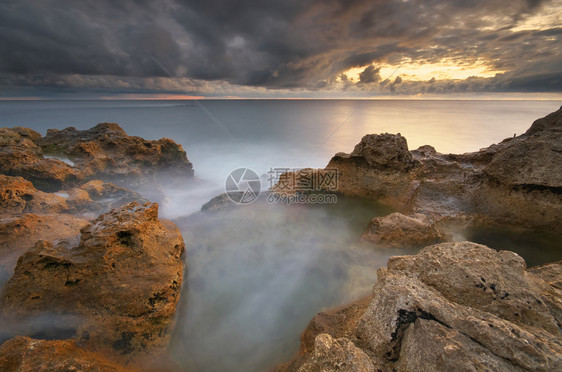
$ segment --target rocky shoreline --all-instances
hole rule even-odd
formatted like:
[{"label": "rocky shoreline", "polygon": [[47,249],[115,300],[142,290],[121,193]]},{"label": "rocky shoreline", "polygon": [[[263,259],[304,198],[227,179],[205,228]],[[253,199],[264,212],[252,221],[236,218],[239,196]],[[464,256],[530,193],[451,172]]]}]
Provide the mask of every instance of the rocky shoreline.
[{"label": "rocky shoreline", "polygon": [[[562,263],[558,262],[528,270],[524,260],[514,252],[492,250],[475,242],[441,243],[427,247],[414,256],[394,256],[378,273],[378,278],[371,295],[345,307],[317,315],[302,334],[300,350],[293,360],[277,367],[274,371],[344,371],[483,370],[506,371],[520,370],[547,371],[562,369]],[[450,223],[500,225],[537,231],[562,231],[562,109],[535,121],[526,133],[473,153],[458,155],[437,153],[432,146],[424,146],[409,152],[406,139],[399,134],[366,135],[350,154],[337,153],[323,171],[330,172],[336,169],[338,173],[338,193],[374,199],[398,211],[372,220],[361,239],[380,247],[420,247],[449,239],[443,231]],[[306,170],[285,174],[271,192],[287,193],[287,185],[314,184],[313,172]]]},{"label": "rocky shoreline", "polygon": [[3,288],[0,297],[0,321],[3,326],[0,354],[0,369],[7,371],[51,370],[111,371],[146,368],[165,352],[173,326],[175,314],[183,281],[185,259],[185,246],[179,230],[172,222],[158,218],[158,204],[149,202],[138,193],[122,186],[139,187],[146,183],[157,186],[159,182],[189,182],[193,177],[193,168],[181,146],[168,139],[150,141],[127,135],[117,124],[103,123],[82,132],[72,128],[48,131],[46,136],[25,128],[0,128],[0,247],[2,254],[3,272],[13,272],[10,278],[2,279]]},{"label": "rocky shoreline", "polygon": [[309,169],[283,175],[278,185],[272,187],[273,192],[284,193],[299,192],[289,189],[285,185],[313,184],[315,189],[322,189],[322,185],[315,185],[316,180],[310,175],[337,170],[338,192],[345,195],[352,195],[376,200],[394,209],[397,214],[373,220],[363,238],[377,243],[381,246],[416,245],[420,246],[443,239],[443,231],[436,231],[435,224],[441,227],[451,223],[499,225],[538,231],[562,232],[562,108],[557,111],[535,121],[525,133],[517,137],[510,138],[474,153],[458,154],[441,154],[428,144],[409,152],[406,139],[399,134],[366,135],[350,154],[338,153],[330,161],[324,170],[320,169],[313,172]]},{"label": "rocky shoreline", "polygon": [[[379,201],[396,212],[373,219],[360,239],[377,247],[426,247],[414,256],[394,256],[380,271],[371,295],[342,308],[318,314],[303,333],[299,353],[293,360],[275,368],[279,371],[478,370],[562,370],[562,264],[558,262],[527,270],[524,259],[510,251],[497,251],[471,242],[452,242],[445,229],[449,223],[514,225],[535,231],[562,231],[562,109],[536,121],[526,133],[473,153],[458,155],[437,153],[430,145],[409,152],[406,139],[398,134],[366,135],[350,154],[337,153],[325,169],[338,169],[338,192]],[[184,242],[176,224],[158,217],[158,204],[137,192],[147,186],[167,182],[190,183],[194,178],[193,167],[181,146],[169,139],[151,141],[128,135],[116,124],[102,123],[88,130],[49,130],[45,137],[28,128],[0,128],[0,250],[3,275],[0,279],[0,320],[3,324],[0,369],[8,371],[43,370],[76,370],[91,371],[150,370],[167,348],[183,283],[186,260]],[[218,213],[232,203],[222,194],[203,206],[202,211]],[[312,183],[309,170],[282,175],[282,180]]]},{"label": "rocky shoreline", "polygon": [[403,371],[434,370],[553,371],[562,369],[562,313],[561,292],[562,266],[560,262],[526,271],[525,261],[513,252],[505,251],[498,252],[484,246],[469,242],[441,244],[427,247],[414,256],[394,256],[389,261],[387,267],[379,270],[377,281],[371,295],[341,309],[316,315],[302,335],[300,352],[293,361],[278,367],[275,371]]}]

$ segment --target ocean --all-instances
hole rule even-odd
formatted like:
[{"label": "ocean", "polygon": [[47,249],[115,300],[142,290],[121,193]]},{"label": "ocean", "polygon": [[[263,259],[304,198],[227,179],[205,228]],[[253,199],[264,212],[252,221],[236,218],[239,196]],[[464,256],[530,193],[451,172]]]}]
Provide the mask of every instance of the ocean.
[{"label": "ocean", "polygon": [[[374,133],[400,133],[406,137],[410,150],[429,143],[442,153],[461,153],[474,151],[525,131],[534,120],[558,109],[562,103],[558,101],[489,101],[351,100],[204,100],[199,105],[191,101],[0,101],[0,126],[25,126],[36,130],[44,135],[49,128],[61,129],[70,126],[85,130],[101,122],[117,122],[129,134],[151,139],[167,137],[183,145],[198,177],[209,182],[209,188],[223,189],[226,177],[232,170],[242,167],[250,168],[261,176],[273,168],[324,167],[336,152],[350,152],[364,135]],[[178,216],[199,208],[208,194],[189,197],[181,202],[178,211],[164,206],[163,211],[167,216]]]},{"label": "ocean", "polygon": [[[376,270],[385,265],[390,255],[411,254],[416,250],[381,249],[361,243],[358,239],[371,219],[391,212],[377,203],[349,197],[340,197],[337,204],[315,205],[269,205],[257,203],[231,210],[206,215],[195,213],[212,197],[224,192],[227,175],[236,168],[250,168],[263,178],[274,168],[324,167],[336,152],[350,152],[364,135],[372,133],[400,133],[407,138],[410,150],[429,143],[442,153],[459,153],[475,151],[527,130],[533,121],[559,108],[560,101],[512,101],[330,100],[206,100],[199,103],[188,101],[0,101],[0,126],[25,126],[45,134],[48,128],[62,129],[70,125],[83,130],[101,122],[117,122],[130,134],[150,139],[168,137],[183,145],[194,168],[198,183],[163,190],[167,197],[160,205],[160,216],[178,223],[187,247],[187,271],[169,353],[168,368],[181,371],[261,371],[289,359],[298,351],[300,334],[314,315],[319,311],[351,301],[369,293],[376,278]],[[511,249],[522,255],[530,266],[561,259],[560,238],[498,229],[481,228],[456,232],[455,239],[479,242],[496,249]]]}]

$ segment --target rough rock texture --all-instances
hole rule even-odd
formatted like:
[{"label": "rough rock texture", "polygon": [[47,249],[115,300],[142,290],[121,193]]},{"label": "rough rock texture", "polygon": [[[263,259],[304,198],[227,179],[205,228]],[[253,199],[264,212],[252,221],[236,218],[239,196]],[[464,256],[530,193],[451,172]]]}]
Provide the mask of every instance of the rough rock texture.
[{"label": "rough rock texture", "polygon": [[21,177],[15,177],[0,175],[0,212],[5,215],[11,215],[25,213],[45,214],[62,213],[95,213],[94,217],[99,214],[133,201],[143,203],[148,201],[139,194],[119,186],[99,180],[94,180],[77,187],[55,193],[47,193],[36,189],[31,182]]},{"label": "rough rock texture", "polygon": [[84,131],[68,128],[62,131],[49,130],[46,137],[26,128],[0,128],[0,286],[5,284],[0,299],[0,323],[4,324],[0,333],[1,341],[17,335],[26,335],[44,339],[61,338],[66,341],[47,341],[16,337],[0,348],[0,370],[73,370],[104,371],[125,370],[92,353],[97,352],[120,363],[141,364],[163,351],[167,343],[182,283],[184,243],[176,226],[168,221],[158,219],[158,205],[148,203],[140,194],[108,182],[112,180],[151,190],[171,180],[185,180],[193,176],[192,166],[181,146],[168,139],[150,141],[128,135],[116,124],[105,123]]},{"label": "rough rock texture", "polygon": [[380,135],[372,134],[364,136],[359,144],[356,145],[350,157],[363,159],[371,168],[378,168],[382,170],[389,169],[400,171],[407,171],[413,168],[415,164],[414,160],[408,149],[407,143],[406,139],[399,134],[395,135],[386,133]]},{"label": "rough rock texture", "polygon": [[0,174],[0,212],[3,214],[26,213],[57,213],[67,211],[69,208],[64,197],[39,191],[35,188],[31,182],[21,177],[11,177]]},{"label": "rough rock texture", "polygon": [[311,372],[333,370],[335,366],[339,371],[362,372],[376,372],[374,366],[368,355],[358,348],[351,342],[345,338],[335,339],[327,334],[319,334],[315,340],[315,346],[312,357],[304,363],[298,370],[300,372]]},{"label": "rough rock texture", "polygon": [[78,236],[82,227],[87,225],[88,221],[69,214],[45,215],[29,214],[25,214],[12,216],[3,216],[0,220],[0,251],[5,252],[7,248],[31,248],[39,239],[48,240],[52,240],[63,239]]},{"label": "rough rock texture", "polygon": [[104,357],[95,353],[89,352],[77,346],[73,341],[67,340],[53,340],[49,341],[32,339],[27,337],[16,337],[2,344],[0,348],[0,371],[9,372],[46,371],[44,372],[59,371],[114,372],[123,371],[131,371],[131,370],[108,360]]},{"label": "rough rock texture", "polygon": [[17,128],[0,128],[0,173],[11,176],[22,176],[31,181],[38,188],[45,191],[51,191],[60,189],[64,183],[71,183],[84,176],[83,172],[70,166],[64,162],[58,159],[44,158],[42,149],[35,143],[41,138],[40,134],[29,129],[16,127]]},{"label": "rough rock texture", "polygon": [[[0,128],[0,173],[7,175],[24,177],[33,183],[36,188],[45,191],[55,191],[96,178],[117,182],[138,183],[146,181],[161,182],[161,177],[184,178],[193,176],[192,164],[188,160],[182,146],[167,138],[152,141],[133,136],[128,136],[118,124],[110,123],[101,123],[90,129],[81,131],[71,127],[62,130],[50,129],[45,137],[34,131],[24,128]],[[70,159],[70,164],[54,157],[64,157]]]},{"label": "rough rock texture", "polygon": [[444,241],[445,237],[434,222],[426,215],[418,213],[408,216],[398,213],[393,213],[387,216],[374,218],[370,223],[366,232],[363,234],[362,239],[376,244],[381,247],[420,247],[439,242]]},{"label": "rough rock texture", "polygon": [[538,276],[558,290],[562,290],[562,261],[556,262],[531,268],[529,271]]},{"label": "rough rock texture", "polygon": [[498,252],[474,243],[444,243],[424,248],[418,255],[391,257],[386,268],[380,269],[372,297],[330,314],[318,315],[303,334],[301,349],[295,360],[278,368],[282,371],[292,371],[315,361],[319,352],[322,356],[322,370],[339,370],[338,365],[346,352],[349,360],[354,360],[358,354],[353,348],[337,348],[332,351],[324,346],[311,345],[311,339],[325,338],[322,334],[328,334],[335,339],[346,338],[367,355],[377,370],[389,371],[434,370],[458,370],[465,371],[488,370],[506,371],[521,370],[548,371],[562,369],[562,326],[560,292],[548,280],[557,281],[562,274],[562,266],[558,264],[527,272],[524,260],[515,253],[507,251]]},{"label": "rough rock texture", "polygon": [[492,160],[485,168],[486,173],[505,185],[553,188],[562,188],[562,108],[556,112],[550,114],[543,118],[536,120],[523,136],[506,140],[498,146],[498,150]]},{"label": "rough rock texture", "polygon": [[73,161],[78,168],[85,169],[101,178],[119,181],[126,177],[129,181],[163,174],[188,177],[193,175],[192,165],[187,159],[186,154],[182,147],[168,138],[152,141],[133,136],[128,136],[118,124],[112,123],[101,123],[90,129],[86,130],[77,130],[73,126],[62,130],[50,129],[45,137],[37,141],[45,153],[63,154]]},{"label": "rough rock texture", "polygon": [[73,188],[67,191],[67,202],[72,211],[76,213],[90,212],[98,214],[106,212],[112,209],[117,208],[134,201],[141,203],[149,202],[138,193],[125,188],[117,186],[113,184],[99,180],[92,180],[78,187]]},{"label": "rough rock texture", "polygon": [[[416,180],[412,171],[416,164],[407,156],[403,152],[406,141],[404,137],[397,135],[382,134],[365,136],[362,141],[351,154],[338,153],[331,159],[326,169],[337,169],[338,179],[338,191],[347,194],[366,197],[378,200],[382,203],[403,210],[409,209],[420,182]],[[382,153],[376,148],[369,152],[366,148],[371,144],[379,145],[387,140],[389,145],[383,147],[386,152]],[[382,155],[380,162],[373,159],[378,155]],[[383,166],[383,161],[389,161],[389,165]],[[398,146],[392,151],[390,146]]]},{"label": "rough rock texture", "polygon": [[[423,146],[416,150],[408,151],[406,141],[402,136],[387,134],[365,136],[351,154],[339,153],[332,158],[325,170],[338,169],[338,192],[375,199],[405,214],[420,212],[431,216],[434,220],[469,219],[473,218],[536,229],[562,231],[562,108],[544,118],[538,119],[526,133],[473,153],[459,155],[438,153],[430,146]],[[295,175],[285,175],[283,180],[307,177],[307,173],[300,172]],[[279,184],[272,191],[278,191]]]},{"label": "rough rock texture", "polygon": [[[0,217],[0,255],[1,259],[0,270],[0,275],[10,275],[13,271],[18,258],[22,254],[28,249],[34,246],[38,239],[42,239],[56,241],[64,239],[72,239],[77,240],[80,233],[80,229],[87,225],[89,221],[67,214],[47,215],[27,214],[4,216]],[[0,285],[2,285],[7,278],[0,276]]]},{"label": "rough rock texture", "polygon": [[89,350],[102,352],[106,356],[127,362],[141,355],[157,352],[166,345],[182,283],[184,242],[176,226],[171,222],[158,219],[158,205],[131,203],[123,207],[102,215],[91,224],[82,228],[80,242],[74,246],[64,241],[56,244],[46,241],[41,241],[19,258],[14,274],[4,288],[0,302],[4,316],[15,321],[47,312],[55,314],[80,316],[82,322],[77,330],[78,345]]}]

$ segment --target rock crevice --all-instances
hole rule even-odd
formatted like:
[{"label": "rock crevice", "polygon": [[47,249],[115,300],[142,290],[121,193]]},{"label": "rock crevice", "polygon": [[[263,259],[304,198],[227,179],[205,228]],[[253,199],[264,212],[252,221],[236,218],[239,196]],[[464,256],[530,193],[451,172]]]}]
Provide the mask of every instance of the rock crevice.
[{"label": "rock crevice", "polygon": [[[548,265],[537,271],[528,271],[523,260],[514,253],[506,251],[497,252],[479,244],[464,242],[460,243],[444,243],[424,248],[418,255],[391,257],[386,268],[381,269],[371,297],[329,315],[318,315],[304,332],[300,354],[291,362],[279,367],[280,372],[298,370],[302,365],[314,362],[315,347],[305,346],[321,334],[328,334],[334,338],[345,337],[368,356],[377,370],[387,371],[434,370],[526,370],[543,371],[556,370],[562,368],[562,340],[559,326],[562,303],[551,300],[560,294],[554,285],[562,274],[562,265],[558,263]],[[337,370],[336,366],[326,367],[329,356],[324,356],[324,370]],[[342,314],[348,314],[354,321],[342,321]],[[335,322],[319,321],[333,317]],[[327,326],[318,327],[319,322]]]}]

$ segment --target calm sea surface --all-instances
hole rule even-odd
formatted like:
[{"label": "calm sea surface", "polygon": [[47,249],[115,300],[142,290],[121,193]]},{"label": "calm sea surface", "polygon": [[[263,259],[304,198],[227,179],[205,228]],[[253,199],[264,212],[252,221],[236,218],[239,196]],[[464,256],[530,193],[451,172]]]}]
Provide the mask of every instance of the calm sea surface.
[{"label": "calm sea surface", "polygon": [[[236,168],[247,167],[264,176],[270,168],[324,167],[336,152],[350,152],[365,134],[387,132],[404,134],[411,150],[428,143],[443,153],[460,153],[474,151],[525,131],[534,120],[560,108],[560,101],[475,101],[237,100],[210,100],[201,102],[203,108],[190,101],[34,101],[0,102],[0,126],[26,126],[45,134],[47,129],[71,126],[84,130],[100,122],[117,122],[130,134],[152,139],[168,137],[183,145],[201,182],[196,186],[164,190],[167,198],[161,205],[161,216],[174,219],[182,231],[188,250],[188,270],[169,354],[172,369],[190,371],[258,371],[289,359],[298,349],[300,333],[317,311],[350,301],[368,293],[376,278],[376,269],[385,265],[390,255],[415,253],[415,250],[387,250],[361,244],[358,240],[371,218],[391,212],[375,203],[342,196],[336,205],[298,206],[275,206],[259,203],[229,211],[207,215],[192,214],[213,196],[223,192],[226,176]],[[561,237],[517,233],[495,229],[474,229],[457,233],[456,239],[480,242],[496,249],[510,249],[519,253],[532,265],[562,259]],[[6,271],[0,275],[0,283],[10,276]]]}]

